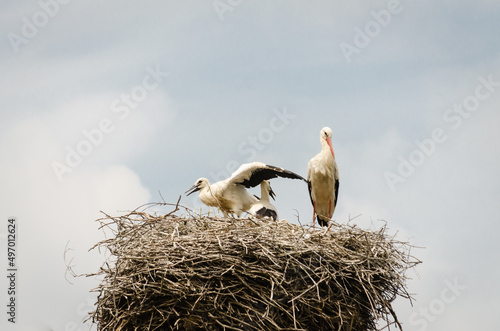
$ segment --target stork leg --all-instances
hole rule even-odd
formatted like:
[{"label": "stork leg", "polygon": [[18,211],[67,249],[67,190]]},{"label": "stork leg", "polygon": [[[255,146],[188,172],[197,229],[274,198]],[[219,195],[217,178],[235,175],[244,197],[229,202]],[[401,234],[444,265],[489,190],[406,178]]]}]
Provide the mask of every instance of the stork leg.
[{"label": "stork leg", "polygon": [[329,204],[329,216],[330,220],[332,216],[332,209],[331,211],[332,207],[332,202],[330,199]]}]

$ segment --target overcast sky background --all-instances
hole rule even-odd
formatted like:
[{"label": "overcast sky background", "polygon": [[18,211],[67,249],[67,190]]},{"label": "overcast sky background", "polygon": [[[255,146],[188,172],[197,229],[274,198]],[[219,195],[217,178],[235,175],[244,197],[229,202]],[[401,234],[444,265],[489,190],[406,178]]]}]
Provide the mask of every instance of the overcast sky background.
[{"label": "overcast sky background", "polygon": [[[109,1],[101,2],[44,0],[1,3],[0,90],[1,110],[0,133],[0,257],[6,270],[7,219],[15,216],[18,227],[18,324],[20,330],[89,330],[83,320],[96,298],[88,291],[98,285],[92,278],[65,279],[64,251],[78,274],[96,272],[105,256],[87,250],[104,237],[96,222],[101,210],[113,215],[162,198],[172,203],[200,177],[219,180],[244,162],[261,161],[306,175],[307,161],[320,151],[319,132],[324,125],[333,128],[333,143],[340,172],[340,196],[334,218],[341,224],[360,214],[352,223],[375,230],[385,223],[397,238],[425,248],[412,251],[424,263],[409,272],[409,289],[417,301],[396,300],[395,308],[406,330],[495,330],[500,323],[499,247],[500,153],[500,2],[491,0],[467,1],[234,1]],[[306,187],[301,182],[279,179],[272,181],[281,218],[295,222],[297,212],[302,223],[310,222],[312,211]],[[16,329],[6,322],[7,279],[0,277],[1,329]],[[181,198],[183,204],[196,208],[202,207],[196,195]]]}]

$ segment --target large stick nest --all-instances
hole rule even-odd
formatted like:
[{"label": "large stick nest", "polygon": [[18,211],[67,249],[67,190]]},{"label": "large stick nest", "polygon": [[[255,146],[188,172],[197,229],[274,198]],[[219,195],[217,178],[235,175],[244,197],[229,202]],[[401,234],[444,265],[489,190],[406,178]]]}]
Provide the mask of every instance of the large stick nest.
[{"label": "large stick nest", "polygon": [[411,246],[388,235],[385,226],[377,231],[366,231],[354,226],[334,224],[328,229],[314,229],[284,222],[243,219],[232,219],[204,216],[176,216],[171,213],[160,216],[137,210],[127,215],[100,219],[103,225],[114,229],[114,237],[100,242],[95,246],[109,250],[111,257],[96,275],[104,276],[102,282],[95,291],[99,292],[96,308],[91,317],[100,330],[372,330],[395,324],[401,328],[391,304],[398,296],[412,300],[406,288],[405,272],[420,262],[409,254]]}]

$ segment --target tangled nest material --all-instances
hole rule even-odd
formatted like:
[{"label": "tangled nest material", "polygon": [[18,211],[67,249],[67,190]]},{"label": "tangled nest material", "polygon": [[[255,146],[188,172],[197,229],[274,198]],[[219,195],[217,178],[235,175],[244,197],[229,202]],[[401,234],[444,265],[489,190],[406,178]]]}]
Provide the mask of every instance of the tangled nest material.
[{"label": "tangled nest material", "polygon": [[328,229],[318,230],[289,223],[250,219],[232,219],[194,215],[186,208],[188,215],[180,217],[173,214],[179,209],[178,203],[174,211],[161,216],[153,215],[145,209],[139,209],[123,216],[116,217],[108,216],[99,220],[103,227],[113,228],[114,236],[97,244],[94,248],[109,250],[111,257],[96,274],[104,278],[96,290],[99,294],[95,310],[90,317],[100,330],[372,330],[377,330],[377,325],[382,322],[385,328],[395,324],[402,329],[391,304],[398,296],[412,300],[406,288],[406,271],[421,262],[409,254],[412,246],[387,235],[386,226],[377,231],[366,231],[354,226],[334,224]]}]

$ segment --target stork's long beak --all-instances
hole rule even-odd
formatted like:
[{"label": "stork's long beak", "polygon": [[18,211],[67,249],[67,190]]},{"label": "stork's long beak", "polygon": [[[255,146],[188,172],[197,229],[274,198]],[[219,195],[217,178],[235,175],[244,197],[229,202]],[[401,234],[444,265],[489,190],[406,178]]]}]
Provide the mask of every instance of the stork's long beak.
[{"label": "stork's long beak", "polygon": [[269,187],[269,195],[274,201],[275,199],[275,194],[271,187]]},{"label": "stork's long beak", "polygon": [[188,196],[195,192],[199,191],[200,189],[197,185],[193,185],[192,187],[185,192],[186,196]]},{"label": "stork's long beak", "polygon": [[329,147],[334,158],[335,158],[335,156],[332,145],[331,138],[327,138],[326,141]]}]

